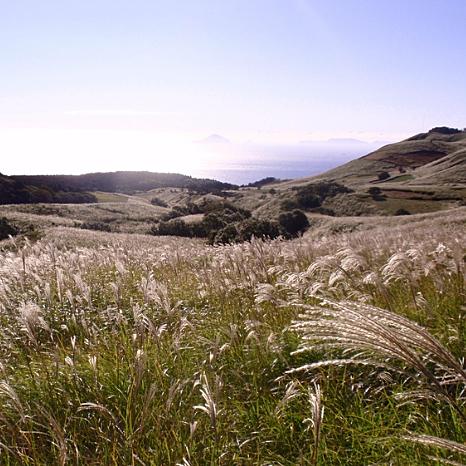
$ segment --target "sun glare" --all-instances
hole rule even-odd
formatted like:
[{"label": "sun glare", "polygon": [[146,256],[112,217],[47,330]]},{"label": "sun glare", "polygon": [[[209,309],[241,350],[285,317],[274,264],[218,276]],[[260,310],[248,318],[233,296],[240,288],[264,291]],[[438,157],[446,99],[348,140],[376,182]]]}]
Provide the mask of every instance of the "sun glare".
[{"label": "sun glare", "polygon": [[[208,161],[208,154],[200,147],[189,140],[189,135],[181,135],[139,131],[91,130],[9,129],[0,131],[2,143],[2,153],[10,155],[3,160],[2,172],[9,175],[18,174],[76,174],[125,170],[187,173],[195,167],[204,166]],[[18,173],[18,159],[22,161],[21,173]]]}]

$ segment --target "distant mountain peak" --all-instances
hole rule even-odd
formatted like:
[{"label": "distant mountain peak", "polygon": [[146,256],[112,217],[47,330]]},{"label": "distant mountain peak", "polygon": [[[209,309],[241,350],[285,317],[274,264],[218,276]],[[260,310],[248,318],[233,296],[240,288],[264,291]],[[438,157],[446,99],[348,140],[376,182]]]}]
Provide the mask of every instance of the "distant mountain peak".
[{"label": "distant mountain peak", "polygon": [[217,134],[212,134],[206,138],[194,141],[194,143],[230,143],[232,142],[228,139],[224,137]]}]

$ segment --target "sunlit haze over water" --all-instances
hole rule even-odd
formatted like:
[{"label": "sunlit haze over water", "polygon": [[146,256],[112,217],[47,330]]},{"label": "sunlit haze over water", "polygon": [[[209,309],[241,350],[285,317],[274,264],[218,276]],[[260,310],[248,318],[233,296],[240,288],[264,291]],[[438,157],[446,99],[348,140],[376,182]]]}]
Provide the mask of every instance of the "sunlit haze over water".
[{"label": "sunlit haze over water", "polygon": [[277,143],[199,143],[178,138],[174,135],[163,135],[145,132],[70,130],[29,130],[24,138],[24,132],[9,130],[0,135],[10,157],[3,158],[1,172],[6,175],[35,174],[80,174],[94,172],[125,171],[149,171],[163,173],[178,173],[200,178],[209,178],[241,185],[269,177],[287,179],[314,175],[371,152],[381,146],[382,142],[368,144],[357,140],[339,140],[327,142]]}]

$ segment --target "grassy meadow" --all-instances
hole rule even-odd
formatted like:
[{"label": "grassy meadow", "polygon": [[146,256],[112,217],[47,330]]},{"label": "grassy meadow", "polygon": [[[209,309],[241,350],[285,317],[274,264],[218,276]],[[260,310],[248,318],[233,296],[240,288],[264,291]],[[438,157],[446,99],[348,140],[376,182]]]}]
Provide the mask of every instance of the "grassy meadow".
[{"label": "grassy meadow", "polygon": [[[369,220],[351,220],[329,219],[292,241],[252,241],[233,245],[209,246],[197,239],[100,232],[74,228],[56,211],[43,226],[45,235],[34,242],[11,239],[0,242],[0,460],[1,466],[89,465],[381,465],[466,464],[466,375],[463,365],[466,331],[465,309],[466,207],[435,214]],[[17,217],[32,215],[42,219],[40,213],[18,212]]]}]

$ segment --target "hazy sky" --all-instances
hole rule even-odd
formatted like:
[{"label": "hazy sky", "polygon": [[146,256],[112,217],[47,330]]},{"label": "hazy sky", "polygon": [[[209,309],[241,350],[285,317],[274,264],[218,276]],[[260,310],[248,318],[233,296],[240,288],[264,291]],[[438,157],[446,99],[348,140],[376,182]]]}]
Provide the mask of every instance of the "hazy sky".
[{"label": "hazy sky", "polygon": [[[131,156],[135,145],[149,158],[150,148],[158,142],[168,145],[176,138],[187,142],[216,132],[235,142],[296,142],[303,139],[325,140],[331,137],[350,137],[367,140],[397,140],[436,126],[466,127],[466,2],[462,0],[189,0],[1,0],[0,9],[0,171],[9,174],[31,171],[53,173],[52,163],[60,157],[110,160],[110,153]],[[79,159],[57,170],[79,171]]]}]

